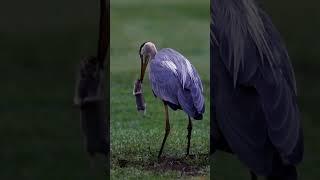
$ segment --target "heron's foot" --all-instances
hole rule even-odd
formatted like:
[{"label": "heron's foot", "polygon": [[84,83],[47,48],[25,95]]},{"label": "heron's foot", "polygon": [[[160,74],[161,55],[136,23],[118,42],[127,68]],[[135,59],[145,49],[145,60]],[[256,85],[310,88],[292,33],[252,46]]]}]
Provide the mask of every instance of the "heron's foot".
[{"label": "heron's foot", "polygon": [[189,154],[189,149],[187,149],[185,156],[186,157],[187,157],[191,154]]},{"label": "heron's foot", "polygon": [[157,158],[158,158],[158,162],[159,161],[163,158],[161,158],[162,152],[160,151]]},{"label": "heron's foot", "polygon": [[186,154],[185,159],[195,159],[195,155],[193,154]]},{"label": "heron's foot", "polygon": [[189,157],[189,153],[186,153],[185,157],[187,157],[185,158]]}]

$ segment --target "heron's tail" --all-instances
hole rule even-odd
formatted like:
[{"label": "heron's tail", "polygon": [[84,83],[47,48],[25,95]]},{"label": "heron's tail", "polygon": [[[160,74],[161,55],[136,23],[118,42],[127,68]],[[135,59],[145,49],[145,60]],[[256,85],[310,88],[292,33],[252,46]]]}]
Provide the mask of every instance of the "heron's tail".
[{"label": "heron's tail", "polygon": [[195,110],[193,117],[196,120],[201,120],[203,117],[203,115],[202,115],[205,111],[205,102],[204,97],[202,93],[202,90],[198,87],[196,86],[191,89],[191,95],[194,107],[194,112]]},{"label": "heron's tail", "polygon": [[191,117],[196,120],[200,120],[203,118],[203,114],[205,110],[204,98],[200,91],[198,90],[196,91],[193,89],[189,90],[182,90],[178,91],[178,99],[179,103],[184,111]]}]

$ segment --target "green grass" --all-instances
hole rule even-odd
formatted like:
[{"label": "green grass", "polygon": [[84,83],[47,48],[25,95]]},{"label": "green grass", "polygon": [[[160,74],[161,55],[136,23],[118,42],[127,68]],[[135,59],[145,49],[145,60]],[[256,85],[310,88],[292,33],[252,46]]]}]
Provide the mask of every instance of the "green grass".
[{"label": "green grass", "polygon": [[[164,160],[158,164],[157,156],[164,134],[164,109],[161,101],[153,96],[147,74],[144,84],[145,98],[147,105],[147,114],[144,118],[136,111],[135,98],[132,94],[134,80],[138,78],[140,70],[140,60],[138,54],[139,47],[145,41],[150,40],[154,42],[159,49],[167,47],[176,49],[184,54],[198,70],[205,87],[206,106],[209,110],[209,38],[209,10],[207,1],[198,1],[188,4],[181,0],[169,1],[125,1],[111,1],[111,116],[111,147],[112,151],[111,166],[111,178],[118,179],[128,178],[157,179],[175,179],[181,177],[204,177],[209,178],[209,162],[208,158],[209,146],[209,111],[207,110],[202,121],[193,121],[193,129],[191,143],[191,154],[196,155],[191,158],[185,158],[187,142],[187,126],[188,122],[187,115],[181,111],[169,111],[171,129],[163,153]],[[192,169],[183,173],[182,172],[183,167]]]}]

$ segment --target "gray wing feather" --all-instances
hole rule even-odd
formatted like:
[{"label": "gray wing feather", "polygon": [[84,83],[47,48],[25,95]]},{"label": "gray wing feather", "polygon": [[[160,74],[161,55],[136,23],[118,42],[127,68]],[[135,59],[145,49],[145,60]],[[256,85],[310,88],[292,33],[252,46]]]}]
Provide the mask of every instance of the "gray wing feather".
[{"label": "gray wing feather", "polygon": [[186,58],[176,51],[172,49],[167,48],[161,50],[157,53],[155,57],[150,63],[150,70],[149,75],[153,90],[156,95],[162,99],[181,106],[183,110],[187,112],[192,118],[196,113],[200,114],[204,113],[204,105],[203,88],[201,80],[195,68]]},{"label": "gray wing feather", "polygon": [[162,99],[163,100],[168,101],[174,104],[179,105],[178,99],[175,91],[179,88],[179,81],[175,76],[172,71],[158,64],[152,61],[151,60],[150,65],[149,77],[154,95]]}]

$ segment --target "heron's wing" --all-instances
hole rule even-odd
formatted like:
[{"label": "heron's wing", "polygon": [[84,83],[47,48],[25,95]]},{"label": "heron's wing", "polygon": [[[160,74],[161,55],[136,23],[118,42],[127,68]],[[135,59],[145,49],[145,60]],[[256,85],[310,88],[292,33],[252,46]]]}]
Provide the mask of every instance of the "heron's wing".
[{"label": "heron's wing", "polygon": [[149,77],[154,95],[165,101],[167,101],[176,105],[179,105],[177,94],[177,90],[180,88],[180,84],[179,80],[171,69],[156,61],[152,61],[151,60],[150,65]]},{"label": "heron's wing", "polygon": [[278,31],[276,30],[271,21],[265,13],[261,11],[261,17],[266,29],[266,37],[275,62],[272,76],[272,69],[271,65],[259,65],[259,69],[261,72],[261,77],[256,76],[252,80],[251,84],[255,86],[257,91],[259,94],[263,109],[266,116],[268,128],[268,134],[271,141],[276,148],[285,159],[292,163],[300,162],[302,158],[303,149],[302,130],[300,122],[300,114],[297,102],[297,96],[296,83],[292,66],[285,46]]},{"label": "heron's wing", "polygon": [[[173,73],[180,83],[179,83],[184,91],[180,92],[181,101],[186,101],[183,103],[179,103],[183,106],[193,105],[198,113],[204,113],[204,106],[203,87],[200,76],[193,65],[183,55],[178,52],[170,48],[166,48],[159,51],[156,56],[155,59],[166,67],[172,70]],[[190,98],[186,96],[192,96]]]},{"label": "heron's wing", "polygon": [[[213,23],[211,27],[211,32],[216,39],[213,43],[217,50],[213,52],[218,54],[218,58],[222,63],[226,72],[224,79],[230,81],[222,83],[227,87],[232,86],[233,89],[228,96],[231,96],[230,101],[237,101],[239,104],[217,101],[217,113],[221,115],[222,121],[227,120],[231,123],[238,124],[232,126],[234,129],[227,127],[230,134],[236,131],[239,139],[241,136],[244,140],[253,144],[260,144],[259,140],[263,139],[263,133],[260,139],[248,136],[249,132],[259,133],[259,130],[264,132],[264,126],[256,125],[262,129],[254,130],[254,127],[247,123],[247,119],[243,118],[248,116],[249,111],[241,110],[247,106],[251,108],[251,115],[255,117],[255,122],[262,118],[265,118],[265,127],[267,131],[268,138],[280,154],[286,159],[291,162],[297,162],[301,160],[303,144],[301,140],[301,132],[298,105],[297,107],[294,73],[285,47],[281,39],[279,34],[265,13],[255,7],[247,7],[239,5],[232,9],[236,11],[232,13],[225,9],[216,9],[224,7],[215,5],[217,8],[213,10]],[[264,117],[260,117],[256,112],[263,112]],[[250,13],[240,13],[243,11],[250,11]],[[216,1],[220,3],[225,3],[225,1]],[[258,102],[255,107],[251,105]],[[251,104],[246,103],[246,98]],[[242,8],[242,11],[236,8]],[[257,99],[253,99],[256,95]],[[230,142],[235,144],[238,142]],[[218,112],[220,110],[224,112]]]}]

